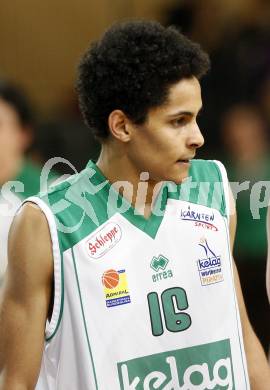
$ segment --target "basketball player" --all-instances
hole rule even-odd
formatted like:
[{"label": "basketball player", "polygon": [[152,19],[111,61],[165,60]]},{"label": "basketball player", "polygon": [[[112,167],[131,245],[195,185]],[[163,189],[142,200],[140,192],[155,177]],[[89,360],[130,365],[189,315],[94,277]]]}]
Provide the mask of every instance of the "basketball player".
[{"label": "basketball player", "polygon": [[79,67],[78,90],[82,112],[87,123],[101,142],[102,150],[96,165],[90,161],[85,170],[46,193],[28,199],[15,219],[10,233],[9,266],[1,312],[0,365],[2,372],[2,389],[74,390],[199,389],[269,389],[270,379],[266,358],[248,320],[237,275],[230,253],[235,231],[235,213],[229,216],[233,205],[230,199],[225,169],[220,162],[193,160],[197,149],[205,143],[196,121],[202,106],[199,80],[209,68],[208,56],[196,45],[172,28],[164,28],[156,22],[136,22],[118,23],[110,28],[101,39],[86,52]]}]

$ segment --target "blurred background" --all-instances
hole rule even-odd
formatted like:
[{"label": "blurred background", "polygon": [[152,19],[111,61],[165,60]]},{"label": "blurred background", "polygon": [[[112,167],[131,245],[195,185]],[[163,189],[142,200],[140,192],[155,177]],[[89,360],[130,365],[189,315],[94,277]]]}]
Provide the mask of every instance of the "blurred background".
[{"label": "blurred background", "polygon": [[[202,82],[204,109],[199,122],[205,138],[205,146],[198,157],[221,160],[227,168],[230,181],[252,183],[270,180],[269,128],[270,124],[270,0],[75,0],[42,1],[30,0],[1,0],[0,23],[0,189],[8,180],[21,179],[26,187],[21,195],[22,199],[38,190],[40,167],[51,157],[60,156],[69,160],[78,170],[82,169],[90,158],[97,159],[99,147],[82,121],[78,108],[74,85],[76,69],[80,56],[92,40],[96,39],[114,21],[132,17],[158,20],[165,25],[177,25],[188,36],[201,44],[211,57],[212,69]],[[235,251],[235,258],[239,269],[242,286],[250,319],[266,351],[270,340],[270,312],[265,290],[266,242],[265,219],[266,207],[260,208],[260,219],[253,219],[249,205],[250,191],[241,191],[237,198],[238,222]],[[6,239],[9,220],[0,221],[0,237],[2,242]],[[59,164],[55,169],[55,176],[64,173],[74,173],[64,164]],[[21,95],[6,90],[10,83],[19,88]],[[265,189],[261,194],[261,200],[268,204],[269,191]]]}]

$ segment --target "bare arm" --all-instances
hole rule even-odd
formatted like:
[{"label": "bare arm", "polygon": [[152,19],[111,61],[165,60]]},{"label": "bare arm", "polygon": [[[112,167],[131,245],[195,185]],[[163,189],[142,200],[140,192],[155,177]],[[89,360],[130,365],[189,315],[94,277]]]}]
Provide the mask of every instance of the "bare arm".
[{"label": "bare arm", "polygon": [[[249,321],[244,301],[236,265],[234,263],[234,279],[242,326],[244,343],[246,353],[250,382],[252,390],[270,390],[270,369],[268,365],[267,360],[262,347]],[[236,229],[236,215],[234,201],[231,194],[230,204],[231,203],[230,231],[231,249],[233,247]]]},{"label": "bare arm", "polygon": [[0,390],[29,390],[34,388],[39,374],[44,342],[44,332],[51,294],[51,284],[53,272],[53,265],[49,230],[46,219],[40,209],[30,203],[23,206],[22,211],[16,217],[11,228],[9,240],[9,260],[6,278],[0,304]]}]

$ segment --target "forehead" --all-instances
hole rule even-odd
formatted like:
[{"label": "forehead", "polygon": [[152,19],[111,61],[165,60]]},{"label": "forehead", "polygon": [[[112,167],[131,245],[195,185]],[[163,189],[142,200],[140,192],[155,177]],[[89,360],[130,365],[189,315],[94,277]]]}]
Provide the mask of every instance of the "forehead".
[{"label": "forehead", "polygon": [[184,112],[197,113],[200,109],[202,105],[201,93],[201,89],[200,84],[197,78],[193,77],[189,78],[185,78],[174,84],[170,87],[167,100],[163,105],[150,110],[158,114],[172,115],[182,111]]},{"label": "forehead", "polygon": [[178,82],[172,86],[169,90],[168,100],[166,105],[171,106],[176,104],[181,105],[196,103],[199,103],[201,100],[201,89],[200,84],[197,78],[193,77],[191,78],[183,79]]}]

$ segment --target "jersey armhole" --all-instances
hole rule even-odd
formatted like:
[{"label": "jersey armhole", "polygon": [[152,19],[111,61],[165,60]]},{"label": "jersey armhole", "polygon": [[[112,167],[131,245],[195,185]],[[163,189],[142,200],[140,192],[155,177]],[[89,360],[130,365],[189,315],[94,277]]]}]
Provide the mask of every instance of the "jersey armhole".
[{"label": "jersey armhole", "polygon": [[24,200],[21,206],[27,202],[31,202],[36,204],[40,208],[44,214],[47,220],[49,228],[52,246],[53,257],[54,267],[54,287],[53,308],[51,317],[50,322],[47,318],[45,329],[45,335],[46,341],[49,341],[55,334],[60,324],[62,316],[64,299],[64,284],[63,263],[59,243],[56,224],[54,216],[52,212],[45,202],[36,196],[32,196]]},{"label": "jersey armhole", "polygon": [[229,220],[230,212],[230,204],[229,187],[229,183],[227,174],[226,170],[224,166],[221,162],[216,160],[212,160],[217,166],[218,169],[220,174],[221,174],[221,177],[223,185],[224,193],[225,209],[225,213],[228,220]]}]

